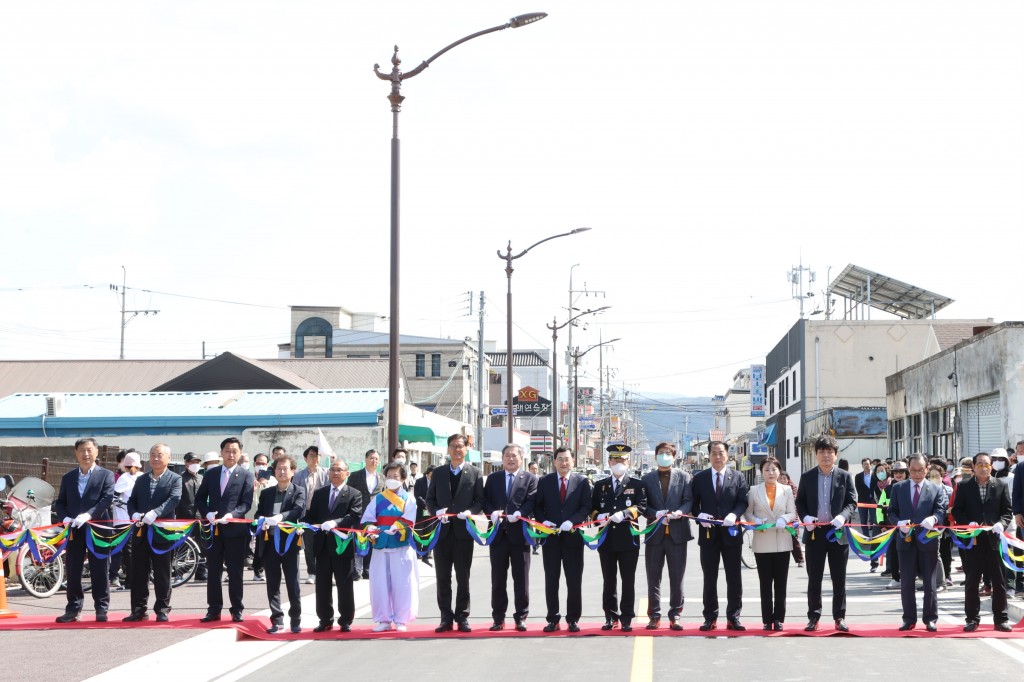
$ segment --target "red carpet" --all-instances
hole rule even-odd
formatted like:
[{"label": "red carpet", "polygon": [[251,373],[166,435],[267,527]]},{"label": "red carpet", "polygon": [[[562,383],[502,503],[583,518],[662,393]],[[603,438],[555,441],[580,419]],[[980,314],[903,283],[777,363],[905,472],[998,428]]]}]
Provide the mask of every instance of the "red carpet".
[{"label": "red carpet", "polygon": [[788,624],[783,632],[765,632],[754,622],[744,632],[727,631],[722,622],[717,630],[707,633],[698,631],[698,622],[684,623],[684,631],[669,631],[667,627],[654,631],[645,630],[642,625],[627,634],[620,630],[602,631],[599,623],[583,623],[579,633],[569,633],[564,627],[554,633],[543,633],[543,621],[529,624],[527,632],[517,632],[511,628],[498,632],[490,632],[486,623],[473,624],[472,633],[451,632],[442,634],[434,633],[435,623],[414,624],[404,633],[392,631],[381,633],[371,633],[372,625],[356,625],[350,633],[342,634],[337,628],[323,633],[315,633],[308,627],[298,634],[287,633],[268,635],[265,630],[271,625],[267,617],[248,617],[240,624],[232,623],[229,618],[216,623],[200,623],[197,616],[172,616],[169,623],[158,623],[152,620],[135,623],[122,623],[121,618],[128,614],[112,613],[108,623],[96,623],[92,614],[83,614],[83,620],[76,623],[56,624],[52,616],[30,616],[0,620],[0,631],[35,630],[158,628],[205,630],[215,628],[235,628],[240,639],[247,638],[263,640],[330,640],[335,641],[385,639],[475,639],[537,637],[618,637],[641,636],[676,637],[830,637],[975,638],[1024,639],[1024,621],[1014,626],[1014,631],[1007,633],[995,631],[992,625],[983,625],[973,633],[963,633],[962,625],[940,624],[937,633],[927,633],[922,625],[910,632],[898,632],[898,624],[866,624],[850,623],[851,633],[841,635],[830,625],[814,633],[803,632],[803,622]]}]

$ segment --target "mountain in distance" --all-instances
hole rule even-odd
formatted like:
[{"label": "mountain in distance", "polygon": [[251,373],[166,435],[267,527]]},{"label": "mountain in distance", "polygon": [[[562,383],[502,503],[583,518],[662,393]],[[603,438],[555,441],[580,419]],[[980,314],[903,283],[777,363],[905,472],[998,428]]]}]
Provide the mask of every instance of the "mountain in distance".
[{"label": "mountain in distance", "polygon": [[646,444],[636,444],[632,446],[652,450],[658,442],[672,442],[681,447],[684,433],[688,433],[691,441],[707,439],[710,431],[714,426],[714,409],[711,396],[694,397],[665,393],[651,393],[642,395],[634,394],[630,396],[629,407],[635,411],[638,420],[642,426]]}]

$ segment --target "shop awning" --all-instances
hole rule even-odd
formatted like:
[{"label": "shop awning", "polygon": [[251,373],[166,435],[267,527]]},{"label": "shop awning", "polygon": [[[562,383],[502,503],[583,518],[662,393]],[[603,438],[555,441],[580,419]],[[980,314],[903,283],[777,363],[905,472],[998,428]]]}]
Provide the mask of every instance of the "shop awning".
[{"label": "shop awning", "polygon": [[426,443],[434,445],[446,446],[448,434],[441,435],[437,434],[430,427],[421,426],[399,425],[398,439],[403,442],[407,441],[410,443]]},{"label": "shop awning", "polygon": [[768,446],[775,446],[777,441],[776,436],[776,424],[771,424],[766,429],[761,439],[758,444]]}]

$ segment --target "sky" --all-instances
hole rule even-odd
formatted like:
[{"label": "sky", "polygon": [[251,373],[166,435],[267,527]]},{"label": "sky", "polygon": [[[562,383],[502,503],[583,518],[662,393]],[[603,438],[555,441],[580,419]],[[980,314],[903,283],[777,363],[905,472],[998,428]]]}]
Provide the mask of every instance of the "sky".
[{"label": "sky", "polygon": [[[132,2],[77,4],[6,3],[0,17],[0,359],[118,358],[121,284],[126,275],[128,310],[160,310],[133,318],[124,331],[127,358],[197,358],[228,351],[257,358],[276,357],[278,343],[289,341],[288,305],[329,305],[387,316],[389,307],[390,85],[373,75],[374,62],[387,72],[396,43],[405,72],[455,40],[527,12],[548,11],[542,22],[479,37],[455,48],[401,87],[401,327],[403,334],[476,338],[478,322],[466,299],[486,293],[486,338],[504,349],[507,304],[503,254],[582,226],[591,230],[541,244],[513,264],[514,346],[551,347],[551,321],[565,322],[570,301],[580,309],[612,306],[573,332],[580,351],[612,338],[604,356],[615,385],[636,394],[724,394],[738,370],[762,359],[800,315],[787,274],[799,263],[814,270],[819,302],[828,280],[852,263],[956,299],[939,317],[1020,320],[1020,287],[1012,285],[1024,220],[1024,5],[1016,1],[706,2],[461,2]],[[597,381],[597,351],[582,360],[580,380]]]}]

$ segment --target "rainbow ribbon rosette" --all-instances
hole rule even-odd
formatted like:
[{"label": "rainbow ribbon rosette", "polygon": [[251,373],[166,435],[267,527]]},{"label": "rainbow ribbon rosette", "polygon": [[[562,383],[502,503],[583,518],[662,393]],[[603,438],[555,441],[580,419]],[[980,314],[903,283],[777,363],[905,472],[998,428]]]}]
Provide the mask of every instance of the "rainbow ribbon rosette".
[{"label": "rainbow ribbon rosette", "polygon": [[474,516],[470,515],[465,520],[466,529],[474,541],[478,544],[484,546],[488,546],[492,544],[496,536],[501,522],[496,523],[492,523],[486,532],[481,531],[478,524],[478,519],[486,522],[487,517],[482,515]]},{"label": "rainbow ribbon rosette", "polygon": [[846,527],[849,534],[849,545],[854,554],[865,561],[876,559],[886,551],[893,539],[896,529],[891,529],[884,531],[878,535],[871,537],[864,535],[852,527]]},{"label": "rainbow ribbon rosette", "polygon": [[523,524],[523,533],[527,544],[531,547],[542,545],[547,538],[559,532],[557,529],[551,528],[526,517],[522,517],[520,520]]},{"label": "rainbow ribbon rosette", "polygon": [[96,558],[102,560],[115,555],[124,549],[131,538],[131,534],[134,524],[129,521],[113,521],[114,526],[110,526],[95,522],[89,522],[85,531],[86,546],[91,554]]},{"label": "rainbow ribbon rosette", "polygon": [[1016,564],[1024,561],[1024,542],[1004,532],[1000,537],[1000,555],[1004,565],[1009,569],[1016,573],[1024,573],[1024,568]]},{"label": "rainbow ribbon rosette", "polygon": [[[146,532],[147,541],[154,554],[163,554],[174,551],[187,540],[189,534],[197,521],[188,521],[183,523],[178,521],[156,521],[150,524]],[[158,543],[155,538],[161,538]],[[141,526],[138,533],[142,533]]]}]

